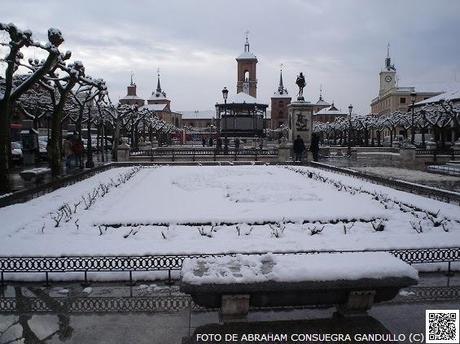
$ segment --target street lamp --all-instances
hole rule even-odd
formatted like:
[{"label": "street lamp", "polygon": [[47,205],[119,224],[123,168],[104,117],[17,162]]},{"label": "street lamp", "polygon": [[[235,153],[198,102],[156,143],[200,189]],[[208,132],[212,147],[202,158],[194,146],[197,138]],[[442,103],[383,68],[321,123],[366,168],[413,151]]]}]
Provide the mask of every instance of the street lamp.
[{"label": "street lamp", "polygon": [[349,112],[348,119],[349,124],[348,133],[348,156],[351,157],[351,142],[352,126],[351,117],[353,108],[354,107],[350,104],[348,108]]},{"label": "street lamp", "polygon": [[91,117],[91,113],[92,109],[91,108],[91,103],[88,110],[88,114],[87,131],[88,131],[87,136],[87,158],[86,165],[85,163],[86,168],[93,168],[94,166],[93,156],[92,147],[91,127],[92,118]]},{"label": "street lamp", "polygon": [[411,107],[411,144],[414,144],[415,140],[415,133],[414,116],[414,107],[416,99],[416,95],[417,96],[415,91],[412,91],[410,94],[412,106]]},{"label": "street lamp", "polygon": [[[228,150],[228,140],[226,135],[227,135],[226,131],[227,131],[226,125],[227,117],[226,119],[227,113],[227,106],[228,90],[225,86],[222,91],[222,93],[224,101],[224,129],[225,133],[224,144],[224,154],[227,154]],[[221,120],[223,119],[220,119],[219,122],[219,135],[221,131]],[[220,110],[219,112],[219,117],[220,115]]]}]

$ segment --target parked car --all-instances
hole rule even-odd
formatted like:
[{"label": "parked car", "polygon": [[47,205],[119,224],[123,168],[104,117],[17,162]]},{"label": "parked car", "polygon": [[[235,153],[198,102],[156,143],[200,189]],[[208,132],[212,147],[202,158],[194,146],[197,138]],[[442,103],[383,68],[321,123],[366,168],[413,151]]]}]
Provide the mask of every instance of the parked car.
[{"label": "parked car", "polygon": [[47,149],[48,139],[46,136],[39,136],[38,140],[39,144],[39,155],[41,160],[48,160],[48,153]]},{"label": "parked car", "polygon": [[11,155],[12,161],[18,163],[22,163],[23,160],[22,145],[20,142],[13,141],[15,142],[11,142]]}]

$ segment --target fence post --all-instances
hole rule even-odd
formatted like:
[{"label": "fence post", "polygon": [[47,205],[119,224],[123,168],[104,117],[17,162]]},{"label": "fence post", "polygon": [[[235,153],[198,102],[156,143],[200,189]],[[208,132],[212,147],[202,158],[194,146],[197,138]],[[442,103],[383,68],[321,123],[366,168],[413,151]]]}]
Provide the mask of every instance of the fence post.
[{"label": "fence post", "polygon": [[176,150],[172,149],[172,161],[175,161],[175,151]]},{"label": "fence post", "polygon": [[84,281],[81,285],[85,287],[89,286],[90,285],[87,278],[87,270],[85,270],[84,273]]}]

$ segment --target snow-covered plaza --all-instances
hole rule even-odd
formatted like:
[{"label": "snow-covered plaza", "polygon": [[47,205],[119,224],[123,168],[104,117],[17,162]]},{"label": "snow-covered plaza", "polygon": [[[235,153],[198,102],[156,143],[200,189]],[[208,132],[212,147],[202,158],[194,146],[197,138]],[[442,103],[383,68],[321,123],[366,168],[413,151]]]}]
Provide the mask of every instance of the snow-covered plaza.
[{"label": "snow-covered plaza", "polygon": [[460,245],[460,210],[458,206],[399,191],[353,178],[309,167],[269,166],[249,166],[190,166],[126,167],[114,168],[77,183],[24,203],[1,208],[0,251],[2,256],[145,255],[261,252],[413,248],[452,247]]}]

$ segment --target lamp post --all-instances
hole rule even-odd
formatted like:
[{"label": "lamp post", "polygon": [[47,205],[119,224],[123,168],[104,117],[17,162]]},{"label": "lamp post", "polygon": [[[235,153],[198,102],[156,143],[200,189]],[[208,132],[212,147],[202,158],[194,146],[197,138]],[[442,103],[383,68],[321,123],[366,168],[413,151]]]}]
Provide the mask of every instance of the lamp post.
[{"label": "lamp post", "polygon": [[411,105],[412,103],[411,110],[411,144],[414,144],[415,140],[415,132],[414,113],[414,107],[416,99],[416,92],[414,91],[412,91],[410,95],[411,99]]},{"label": "lamp post", "polygon": [[350,104],[348,108],[349,112],[348,117],[349,126],[348,131],[348,148],[347,152],[349,157],[351,157],[351,144],[352,126],[351,117],[353,108],[354,107]]},{"label": "lamp post", "polygon": [[86,168],[93,168],[94,166],[92,147],[91,128],[91,120],[92,122],[91,113],[91,103],[89,106],[88,113],[87,132],[88,130],[87,137],[87,158],[86,165],[85,163]]},{"label": "lamp post", "polygon": [[[222,91],[222,93],[224,101],[224,118],[225,116],[224,123],[224,129],[225,133],[224,144],[224,153],[227,154],[228,152],[228,141],[226,131],[226,125],[227,117],[226,119],[227,113],[227,106],[228,90],[225,86]],[[219,134],[220,136],[221,128],[221,123],[222,119],[220,117],[219,123]],[[220,116],[220,112],[219,115]]]}]

